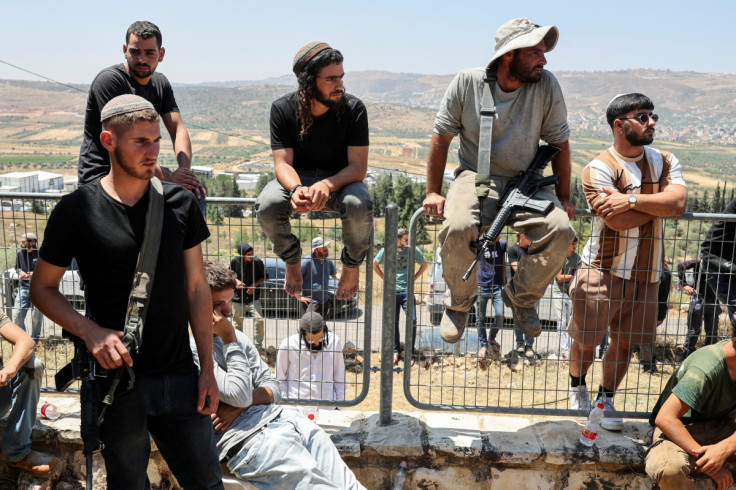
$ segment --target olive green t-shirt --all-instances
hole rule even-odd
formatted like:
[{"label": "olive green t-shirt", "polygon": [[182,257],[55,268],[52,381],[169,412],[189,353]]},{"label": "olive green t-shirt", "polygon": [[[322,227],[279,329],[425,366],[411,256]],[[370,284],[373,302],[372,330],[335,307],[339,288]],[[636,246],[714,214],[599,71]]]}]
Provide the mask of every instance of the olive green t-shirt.
[{"label": "olive green t-shirt", "polygon": [[680,367],[671,377],[659,398],[653,410],[649,421],[652,426],[661,407],[670,394],[674,394],[691,408],[680,420],[685,424],[709,420],[726,418],[736,413],[736,383],[731,379],[723,347],[726,342],[731,342],[730,339],[697,350],[684,361]]}]

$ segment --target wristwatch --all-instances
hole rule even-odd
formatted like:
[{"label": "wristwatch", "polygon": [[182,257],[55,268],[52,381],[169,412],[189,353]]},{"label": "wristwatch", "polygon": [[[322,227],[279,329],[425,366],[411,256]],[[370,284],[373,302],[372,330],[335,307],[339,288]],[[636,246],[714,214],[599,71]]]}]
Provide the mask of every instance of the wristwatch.
[{"label": "wristwatch", "polygon": [[630,194],[628,198],[629,206],[630,206],[630,210],[634,209],[637,203],[638,202],[636,197],[634,194]]}]

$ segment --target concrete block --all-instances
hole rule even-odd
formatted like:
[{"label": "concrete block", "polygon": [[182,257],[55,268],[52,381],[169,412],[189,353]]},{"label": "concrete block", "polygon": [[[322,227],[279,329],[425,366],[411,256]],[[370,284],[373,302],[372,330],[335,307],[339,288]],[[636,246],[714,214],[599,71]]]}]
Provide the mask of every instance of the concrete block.
[{"label": "concrete block", "polygon": [[364,413],[359,411],[339,410],[320,410],[319,424],[331,438],[341,456],[359,457],[361,453],[361,442],[365,438],[367,421]]},{"label": "concrete block", "polygon": [[427,468],[422,467],[408,473],[407,483],[406,488],[414,488],[438,490],[455,490],[460,489],[491,490],[492,486],[490,481],[486,479],[479,480],[469,469],[458,467],[446,467],[441,469]]},{"label": "concrete block", "polygon": [[427,431],[430,456],[435,452],[442,453],[451,453],[458,456],[477,457],[482,453],[483,445],[477,415],[446,412],[441,413],[427,412],[416,412],[411,415],[425,422]]},{"label": "concrete block", "polygon": [[520,417],[482,416],[478,416],[478,425],[483,437],[484,449],[482,458],[496,462],[501,461],[510,464],[529,464],[537,461],[543,456],[543,448],[538,439],[529,419]]},{"label": "concrete block", "polygon": [[505,468],[491,468],[491,486],[495,489],[511,489],[522,488],[526,490],[548,490],[558,488],[567,488],[555,486],[560,479],[560,475],[552,471],[542,471],[542,468],[529,468],[525,469]]},{"label": "concrete block", "polygon": [[565,488],[572,490],[585,490],[599,488],[613,488],[625,490],[650,490],[652,487],[652,483],[646,475],[629,472],[621,473],[606,472],[570,471],[563,483]]},{"label": "concrete block", "polygon": [[368,417],[366,427],[367,432],[364,443],[364,450],[374,452],[382,456],[407,457],[415,457],[424,455],[422,444],[422,436],[426,437],[426,431],[417,419],[401,412],[393,412],[393,424],[386,426],[378,426],[378,414]]},{"label": "concrete block", "polygon": [[[586,464],[592,464],[596,463],[597,447],[589,448],[578,442],[584,426],[576,419],[562,419],[543,417],[532,418],[533,427],[539,439],[543,443],[545,451],[545,462],[553,465]],[[605,437],[599,433],[599,439]],[[600,446],[600,442],[597,438],[597,442]]]}]

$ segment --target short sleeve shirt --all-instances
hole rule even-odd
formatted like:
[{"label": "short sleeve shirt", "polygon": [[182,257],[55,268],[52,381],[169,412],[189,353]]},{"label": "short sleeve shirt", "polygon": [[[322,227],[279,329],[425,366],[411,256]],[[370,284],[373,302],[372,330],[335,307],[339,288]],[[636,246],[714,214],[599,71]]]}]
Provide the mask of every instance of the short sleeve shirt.
[{"label": "short sleeve shirt", "polygon": [[298,98],[295,91],[278,99],[272,104],[270,116],[271,149],[293,149],[294,155],[293,164],[296,171],[324,170],[335,173],[348,166],[347,153],[347,146],[369,146],[368,120],[366,108],[360,99],[348,94],[344,96],[346,100],[345,111],[339,116],[331,109],[324,114],[314,119],[306,134],[299,136],[301,124],[298,114]]},{"label": "short sleeve shirt", "polygon": [[[408,286],[409,262],[408,263],[409,251],[408,247],[406,247],[397,251],[396,290],[398,292],[406,291]],[[415,247],[415,265],[423,263],[425,259],[421,250],[417,247]],[[378,253],[374,259],[378,264],[382,264],[384,260],[384,254],[385,248],[382,248]]]},{"label": "short sleeve shirt", "polygon": [[108,173],[110,167],[110,163],[108,151],[102,145],[99,138],[102,131],[101,116],[101,110],[110,100],[119,95],[132,94],[140,96],[151,102],[158,114],[162,115],[179,111],[172,88],[167,78],[159,72],[154,72],[147,85],[141,85],[128,73],[123,64],[117,64],[103,70],[99,73],[91,84],[88,96],[85,117],[84,130],[78,165],[78,177],[80,185],[88,183]]},{"label": "short sleeve shirt", "polygon": [[[517,243],[509,247],[507,254],[508,264],[512,264],[512,263],[516,262],[518,263],[522,256],[527,253],[527,249],[523,248]],[[514,268],[510,268],[511,273],[511,277],[513,277],[515,273],[513,269]]]},{"label": "short sleeve shirt", "polygon": [[312,255],[308,258],[302,260],[301,271],[303,282],[303,288],[302,295],[311,297],[314,302],[321,304],[325,303],[333,296],[329,291],[329,279],[336,274],[336,269],[334,264],[331,259],[327,258],[323,261]]}]

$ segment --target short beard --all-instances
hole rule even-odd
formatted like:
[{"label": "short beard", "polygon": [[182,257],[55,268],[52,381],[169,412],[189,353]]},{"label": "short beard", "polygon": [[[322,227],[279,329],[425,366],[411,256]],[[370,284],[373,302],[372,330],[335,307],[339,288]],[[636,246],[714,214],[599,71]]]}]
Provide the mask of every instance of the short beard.
[{"label": "short beard", "polygon": [[643,135],[639,137],[631,128],[627,125],[624,130],[624,135],[629,143],[633,146],[642,146],[649,145],[653,142],[654,136],[654,132],[650,135]]},{"label": "short beard", "polygon": [[344,89],[341,96],[338,100],[333,100],[329,98],[323,98],[321,93],[317,90],[316,96],[316,100],[326,106],[334,112],[340,114],[341,110],[345,104],[345,94]]},{"label": "short beard", "polygon": [[124,160],[122,153],[118,147],[113,149],[113,151],[117,164],[125,173],[134,178],[145,180],[150,180],[154,175],[154,168],[150,172],[142,168],[139,172],[136,172],[134,167],[127,164]]},{"label": "short beard", "polygon": [[519,58],[518,53],[515,53],[509,68],[510,76],[522,82],[533,83],[538,83],[541,79],[541,71],[537,74],[532,73],[535,68],[543,68],[542,64],[530,67],[522,63]]}]

